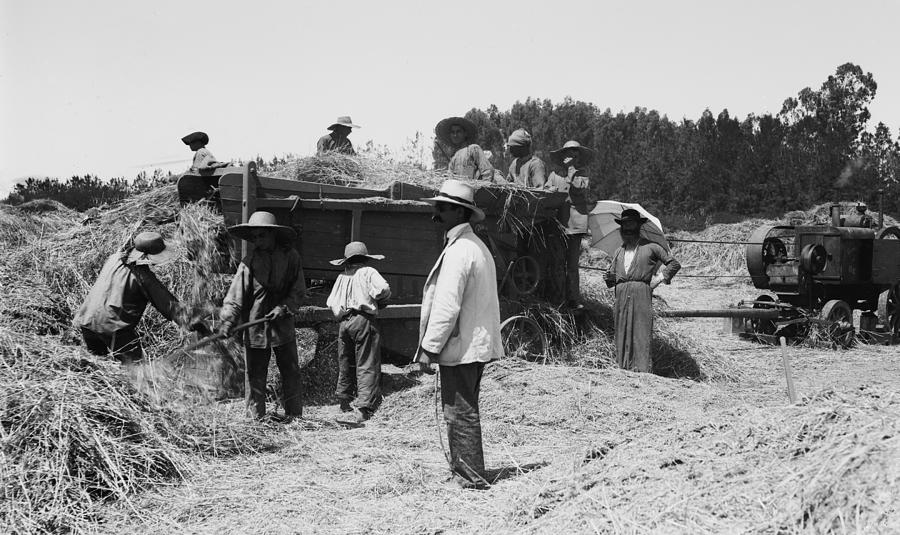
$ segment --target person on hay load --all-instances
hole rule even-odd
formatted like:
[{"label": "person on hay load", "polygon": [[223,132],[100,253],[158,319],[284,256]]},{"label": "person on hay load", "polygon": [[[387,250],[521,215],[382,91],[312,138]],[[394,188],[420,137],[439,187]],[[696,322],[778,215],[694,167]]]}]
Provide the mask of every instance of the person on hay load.
[{"label": "person on hay load", "polygon": [[[494,169],[485,153],[477,143],[478,131],[474,123],[462,117],[451,117],[442,120],[435,126],[436,144],[443,161],[447,161],[447,169],[454,175],[468,179],[494,181]],[[436,164],[436,168],[444,166],[441,164]]]},{"label": "person on hay load", "polygon": [[166,318],[202,335],[211,334],[203,321],[189,319],[190,315],[154,274],[150,266],[162,266],[177,258],[177,253],[165,243],[161,235],[155,232],[142,232],[133,238],[129,245],[109,256],[84,301],[74,316],[73,324],[80,329],[87,350],[98,356],[110,355],[126,366],[143,363],[143,351],[136,328],[149,302]]},{"label": "person on hay load", "polygon": [[360,128],[360,126],[353,124],[350,116],[341,116],[332,124],[327,128],[332,132],[323,136],[317,141],[317,155],[321,156],[330,151],[334,151],[349,155],[356,155],[355,151],[351,142],[348,138],[353,128]]},{"label": "person on hay load", "polygon": [[474,187],[459,180],[444,181],[436,197],[423,199],[434,203],[433,220],[446,232],[445,246],[425,282],[421,312],[419,346],[414,360],[426,373],[433,373],[430,367],[432,363],[438,364],[440,372],[441,396],[449,446],[452,478],[464,488],[482,488],[486,483],[480,419],[479,399],[480,384],[485,364],[503,357],[495,264],[488,248],[475,234],[470,224],[484,221],[485,213],[474,204]]},{"label": "person on hay load", "polygon": [[[614,253],[610,267],[603,277],[607,286],[615,289],[614,324],[617,363],[621,368],[641,372],[650,372],[652,368],[650,348],[653,314],[651,299],[652,291],[661,283],[669,284],[681,266],[661,245],[641,239],[640,232],[641,226],[649,220],[636,210],[627,208],[615,222],[620,225],[623,244]],[[657,271],[660,264],[665,265],[661,272]]]},{"label": "person on hay load", "polygon": [[[380,330],[377,320],[378,310],[382,308],[391,294],[390,286],[375,268],[369,265],[374,260],[382,260],[384,255],[370,254],[363,242],[356,241],[346,244],[343,258],[332,260],[331,264],[344,267],[344,272],[339,275],[326,302],[339,322],[338,339],[338,376],[335,394],[340,401],[340,410],[346,414],[337,418],[341,423],[360,424],[371,417],[381,400],[381,352]],[[356,390],[355,407],[351,404]]]},{"label": "person on hay load", "polygon": [[207,134],[198,130],[181,138],[182,142],[190,147],[191,150],[195,152],[190,170],[195,171],[202,171],[219,168],[228,165],[226,162],[218,162],[211,152],[205,147],[209,142],[209,138]]},{"label": "person on hay load", "polygon": [[563,173],[551,172],[544,187],[548,190],[568,193],[566,202],[559,213],[559,222],[564,227],[566,238],[563,254],[553,254],[557,258],[562,257],[564,265],[564,283],[557,277],[556,284],[562,287],[566,302],[570,308],[581,309],[580,277],[579,266],[582,238],[588,234],[588,214],[593,207],[589,199],[589,188],[590,182],[586,171],[594,152],[573,139],[565,143],[562,148],[550,152],[551,160]]},{"label": "person on hay load", "polygon": [[271,212],[257,211],[252,214],[247,223],[232,226],[228,230],[230,234],[253,244],[253,250],[240,262],[220,311],[221,326],[218,333],[231,336],[235,325],[265,318],[267,322],[252,326],[241,333],[245,347],[246,367],[245,397],[248,415],[261,420],[266,417],[266,389],[268,365],[273,351],[282,378],[285,419],[289,421],[302,415],[302,403],[299,360],[293,316],[306,293],[305,281],[300,255],[292,245],[297,233],[291,228],[277,224],[275,216]]},{"label": "person on hay load", "polygon": [[524,129],[520,128],[514,131],[508,139],[507,146],[510,153],[514,158],[509,169],[508,180],[522,186],[532,188],[542,188],[546,181],[546,170],[544,162],[533,153],[531,135]]}]

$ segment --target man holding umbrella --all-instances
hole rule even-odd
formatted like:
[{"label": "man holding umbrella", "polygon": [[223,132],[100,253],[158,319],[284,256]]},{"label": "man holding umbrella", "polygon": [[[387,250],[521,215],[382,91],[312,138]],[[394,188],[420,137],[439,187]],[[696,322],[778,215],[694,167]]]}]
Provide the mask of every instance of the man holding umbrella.
[{"label": "man holding umbrella", "polygon": [[[622,244],[614,252],[611,265],[604,277],[607,286],[615,289],[615,300],[614,317],[617,363],[622,368],[640,372],[650,372],[652,367],[650,348],[653,314],[651,303],[652,290],[662,283],[669,284],[681,266],[662,245],[641,237],[641,229],[650,220],[634,208],[627,208],[614,220],[620,227]],[[665,266],[660,273],[656,270],[661,263]]]}]

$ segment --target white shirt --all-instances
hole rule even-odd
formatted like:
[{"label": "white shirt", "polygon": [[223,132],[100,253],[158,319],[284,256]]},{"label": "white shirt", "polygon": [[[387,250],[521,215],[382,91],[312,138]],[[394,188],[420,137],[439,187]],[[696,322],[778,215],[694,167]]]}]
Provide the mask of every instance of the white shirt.
[{"label": "white shirt", "polygon": [[375,268],[367,265],[362,265],[346,269],[343,273],[339,275],[326,302],[327,306],[331,309],[336,318],[341,318],[351,310],[356,310],[377,316],[378,306],[378,301],[390,297],[390,286]]}]

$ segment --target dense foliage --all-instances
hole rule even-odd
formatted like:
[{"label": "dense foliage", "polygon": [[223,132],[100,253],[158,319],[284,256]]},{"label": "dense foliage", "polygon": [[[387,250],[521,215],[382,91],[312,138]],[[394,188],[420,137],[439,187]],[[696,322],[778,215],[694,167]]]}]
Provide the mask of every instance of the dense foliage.
[{"label": "dense foliage", "polygon": [[494,166],[506,174],[511,157],[504,150],[505,136],[522,126],[532,134],[534,149],[549,163],[548,153],[571,138],[596,150],[590,169],[593,189],[598,196],[636,202],[663,214],[690,214],[701,217],[714,213],[778,214],[832,200],[862,200],[877,207],[877,189],[885,188],[885,209],[896,213],[900,208],[900,146],[883,123],[868,131],[869,110],[877,88],[873,75],[850,63],[842,65],[816,91],[806,87],[794,98],[786,99],[779,114],[751,115],[741,120],[724,110],[717,115],[706,109],[698,120],[674,121],[655,111],[640,107],[628,113],[604,111],[592,104],[567,98],[561,103],[532,99],[516,103],[506,112],[492,105],[486,110],[472,109],[465,115],[479,126],[482,147],[491,151]]},{"label": "dense foliage", "polygon": [[122,178],[114,178],[105,182],[95,175],[73,176],[67,180],[60,180],[56,178],[29,178],[17,184],[9,195],[3,202],[16,205],[38,199],[51,199],[59,202],[70,208],[81,211],[106,204],[113,204],[137,194],[156,188],[171,181],[171,176],[163,174],[159,169],[150,174],[141,172],[132,182]]}]

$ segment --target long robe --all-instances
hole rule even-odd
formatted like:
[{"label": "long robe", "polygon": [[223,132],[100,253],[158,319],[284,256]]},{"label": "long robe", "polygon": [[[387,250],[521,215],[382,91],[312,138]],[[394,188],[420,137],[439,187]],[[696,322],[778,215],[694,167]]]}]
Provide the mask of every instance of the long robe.
[{"label": "long robe", "polygon": [[663,281],[668,284],[681,266],[663,247],[655,243],[643,241],[636,248],[634,258],[628,270],[624,266],[624,248],[620,247],[613,256],[612,264],[605,277],[607,286],[615,287],[614,322],[617,364],[622,368],[640,372],[650,372],[652,368],[650,347],[653,319],[650,282],[659,264],[664,264]]}]

